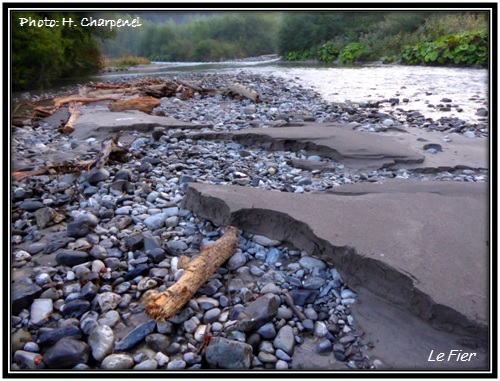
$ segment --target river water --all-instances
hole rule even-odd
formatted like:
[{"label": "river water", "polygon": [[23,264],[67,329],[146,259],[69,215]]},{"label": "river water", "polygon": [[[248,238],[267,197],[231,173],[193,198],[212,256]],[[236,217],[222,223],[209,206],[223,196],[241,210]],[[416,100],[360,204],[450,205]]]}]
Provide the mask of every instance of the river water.
[{"label": "river water", "polygon": [[[236,74],[241,71],[289,78],[307,88],[313,88],[327,101],[334,103],[346,103],[374,102],[392,98],[399,98],[400,102],[396,107],[406,111],[413,110],[422,112],[426,117],[436,120],[442,117],[457,117],[471,123],[484,122],[484,117],[474,115],[480,107],[489,109],[489,73],[487,69],[479,68],[455,68],[374,64],[350,67],[312,63],[293,63],[274,60],[260,62],[198,63],[160,63],[133,69],[127,72],[105,74],[96,78],[101,80],[113,78],[144,75],[153,76],[194,72],[221,73]],[[451,105],[451,111],[440,111],[441,106]],[[407,102],[402,101],[406,98]]]}]

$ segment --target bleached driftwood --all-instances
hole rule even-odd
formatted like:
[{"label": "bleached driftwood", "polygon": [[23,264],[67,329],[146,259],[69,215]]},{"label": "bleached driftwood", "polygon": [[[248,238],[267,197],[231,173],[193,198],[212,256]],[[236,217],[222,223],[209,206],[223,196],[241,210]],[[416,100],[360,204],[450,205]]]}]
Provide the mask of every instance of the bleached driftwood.
[{"label": "bleached driftwood", "polygon": [[227,91],[231,93],[235,93],[239,95],[247,98],[251,100],[256,103],[260,103],[260,97],[258,92],[248,87],[238,83],[235,83],[228,86],[227,87]]},{"label": "bleached driftwood", "polygon": [[155,320],[160,321],[170,318],[180,311],[182,308],[216,271],[219,266],[220,266],[234,254],[238,244],[237,238],[238,234],[238,228],[231,226],[227,226],[225,233],[221,238],[209,246],[203,247],[198,256],[190,261],[185,268],[185,272],[176,283],[163,292],[150,291],[146,296],[146,303],[145,310],[148,315]]}]

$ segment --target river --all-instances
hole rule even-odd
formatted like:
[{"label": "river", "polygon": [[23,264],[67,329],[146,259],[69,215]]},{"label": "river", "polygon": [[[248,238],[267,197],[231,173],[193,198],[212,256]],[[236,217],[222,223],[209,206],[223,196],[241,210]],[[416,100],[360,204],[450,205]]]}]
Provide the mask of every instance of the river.
[{"label": "river", "polygon": [[[374,64],[349,67],[311,63],[293,63],[274,60],[260,62],[188,63],[159,63],[132,69],[127,72],[111,73],[100,76],[96,79],[103,80],[112,78],[144,75],[155,76],[170,74],[180,74],[194,71],[199,72],[236,74],[241,71],[285,77],[291,79],[305,87],[312,87],[327,101],[335,103],[347,103],[374,102],[396,97],[401,101],[396,107],[406,111],[411,110],[419,111],[427,117],[436,120],[442,117],[456,117],[474,124],[485,117],[475,115],[479,107],[489,109],[489,71],[483,68],[459,68],[412,66]],[[451,111],[440,111],[441,106],[451,105]],[[405,97],[409,102],[404,102]]]}]

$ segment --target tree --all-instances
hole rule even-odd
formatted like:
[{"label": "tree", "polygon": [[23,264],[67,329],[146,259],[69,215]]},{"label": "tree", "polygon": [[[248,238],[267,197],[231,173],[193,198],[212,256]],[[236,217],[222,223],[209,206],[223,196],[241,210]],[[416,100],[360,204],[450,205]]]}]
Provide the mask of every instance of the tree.
[{"label": "tree", "polygon": [[[65,78],[83,76],[96,73],[101,66],[101,56],[99,46],[99,40],[113,37],[113,33],[99,28],[83,28],[75,26],[71,27],[61,22],[64,17],[67,21],[70,17],[75,25],[79,25],[82,18],[90,16],[82,13],[44,12],[12,12],[12,84],[14,90],[22,90],[36,88],[45,88],[60,79]],[[57,20],[58,25],[51,27],[47,25],[39,27],[35,26],[21,25],[20,18],[31,20]]]}]

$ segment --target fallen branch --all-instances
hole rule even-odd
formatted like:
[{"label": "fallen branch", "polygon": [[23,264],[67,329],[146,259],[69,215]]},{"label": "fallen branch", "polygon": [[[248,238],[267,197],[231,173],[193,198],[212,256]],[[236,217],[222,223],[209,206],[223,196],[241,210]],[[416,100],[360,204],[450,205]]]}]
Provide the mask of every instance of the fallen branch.
[{"label": "fallen branch", "polygon": [[81,161],[77,163],[57,164],[52,165],[43,167],[38,169],[27,171],[21,171],[13,172],[11,176],[13,181],[19,181],[28,178],[36,176],[51,175],[57,175],[71,173],[76,173],[89,168],[95,163],[95,160],[88,160],[84,161]]},{"label": "fallen branch", "polygon": [[21,171],[13,172],[11,175],[13,181],[19,181],[30,177],[46,175],[56,175],[72,173],[77,173],[83,170],[89,170],[94,166],[101,168],[106,164],[109,159],[110,155],[114,153],[120,155],[122,155],[129,150],[124,147],[118,147],[117,144],[122,133],[118,133],[114,138],[108,138],[104,140],[101,146],[101,151],[96,159],[81,161],[74,163],[55,164],[28,171]]},{"label": "fallen branch", "polygon": [[295,303],[292,297],[286,289],[284,292],[285,302],[286,300],[286,302],[292,310],[295,315],[302,321],[306,320],[307,319],[305,315],[300,311],[296,308]]},{"label": "fallen branch", "polygon": [[161,293],[153,291],[146,295],[146,305],[145,310],[147,315],[158,321],[162,321],[171,317],[178,313],[182,308],[215,272],[219,266],[220,266],[234,254],[238,244],[237,238],[238,234],[238,228],[231,226],[227,226],[225,233],[222,237],[211,245],[202,248],[200,254],[189,263],[184,273],[178,281],[168,289]]},{"label": "fallen branch", "polygon": [[256,103],[260,103],[260,98],[258,92],[250,88],[240,84],[236,83],[228,86],[227,87],[227,92],[240,95],[249,99]]},{"label": "fallen branch", "polygon": [[71,96],[73,97],[62,98],[55,100],[54,105],[55,108],[59,108],[64,104],[74,102],[81,102],[85,103],[92,102],[97,102],[107,100],[116,100],[116,98],[111,96],[107,96],[95,98],[88,98],[76,96]]}]

